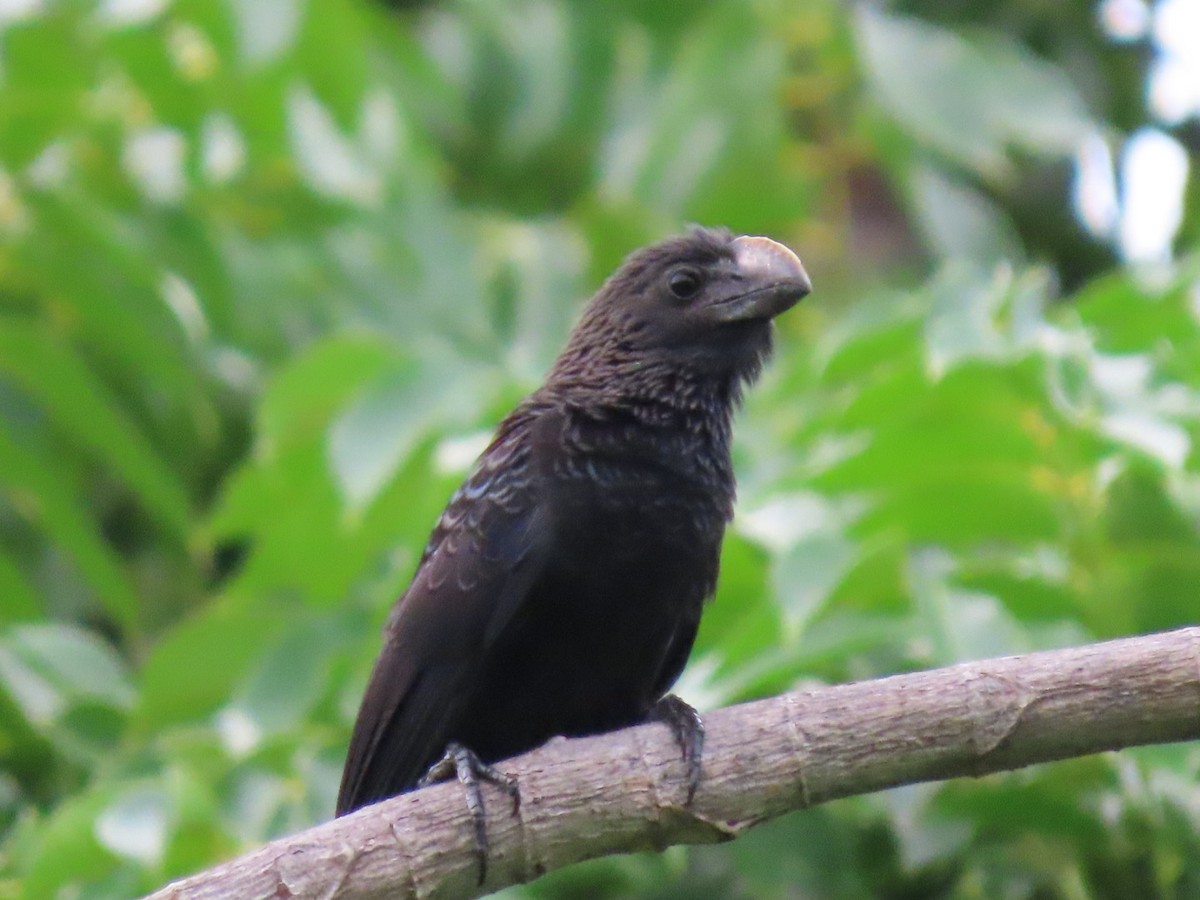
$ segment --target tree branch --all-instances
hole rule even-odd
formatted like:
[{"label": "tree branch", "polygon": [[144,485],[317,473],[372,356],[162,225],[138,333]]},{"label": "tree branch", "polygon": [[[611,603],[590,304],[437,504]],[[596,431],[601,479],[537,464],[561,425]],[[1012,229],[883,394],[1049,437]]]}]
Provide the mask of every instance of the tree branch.
[{"label": "tree branch", "polygon": [[501,792],[486,787],[490,852],[487,885],[478,887],[472,831],[459,785],[442,784],[391,799],[285,839],[159,890],[150,900],[218,898],[466,898],[528,880],[571,863],[601,855],[732,839],[753,825],[786,812],[841,797],[904,784],[988,773],[1124,747],[1200,738],[1200,627],[1188,629],[1064,650],[959,665],[938,670],[795,693],[723,709],[708,715],[703,779],[692,808],[682,808],[687,785],[678,747],[662,725],[646,725],[583,740],[558,739],[500,766],[519,778],[523,803],[517,816]]}]

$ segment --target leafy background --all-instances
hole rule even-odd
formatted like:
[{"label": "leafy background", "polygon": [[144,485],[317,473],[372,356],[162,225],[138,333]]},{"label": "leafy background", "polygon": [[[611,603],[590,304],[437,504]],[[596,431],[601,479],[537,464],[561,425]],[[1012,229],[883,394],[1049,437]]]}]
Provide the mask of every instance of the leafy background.
[{"label": "leafy background", "polygon": [[[584,299],[629,250],[697,221],[785,239],[806,259],[817,293],[782,321],[777,358],[739,420],[740,509],[725,550],[723,581],[680,689],[704,708],[783,690],[1178,626],[1195,620],[1199,605],[1200,207],[1195,178],[1184,191],[1174,252],[1135,254],[1120,238],[1128,191],[1091,217],[1077,189],[1081,146],[1112,155],[1151,126],[1196,161],[1197,121],[1160,122],[1145,87],[1164,51],[1150,37],[1117,41],[1100,26],[1106,13],[1147,14],[1142,4],[936,3],[921,0],[858,8],[829,1],[398,2],[273,0],[13,1],[0,8],[0,898],[126,898],[330,816],[345,745],[387,608],[404,585],[431,523],[498,418],[539,380]],[[731,845],[596,861],[508,892],[508,897],[1200,897],[1200,750],[1173,745],[856,798],[784,818]]]}]

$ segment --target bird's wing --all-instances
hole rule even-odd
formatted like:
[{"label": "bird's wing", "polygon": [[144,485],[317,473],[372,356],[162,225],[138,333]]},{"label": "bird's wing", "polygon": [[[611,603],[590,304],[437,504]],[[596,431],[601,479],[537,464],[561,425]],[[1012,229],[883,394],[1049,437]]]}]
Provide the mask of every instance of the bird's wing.
[{"label": "bird's wing", "polygon": [[397,604],[386,627],[384,645],[365,692],[348,753],[337,805],[338,815],[411,787],[443,751],[455,719],[467,697],[487,646],[517,610],[546,563],[550,529],[541,521],[528,421],[510,420],[482,456],[439,520],[411,585]]}]

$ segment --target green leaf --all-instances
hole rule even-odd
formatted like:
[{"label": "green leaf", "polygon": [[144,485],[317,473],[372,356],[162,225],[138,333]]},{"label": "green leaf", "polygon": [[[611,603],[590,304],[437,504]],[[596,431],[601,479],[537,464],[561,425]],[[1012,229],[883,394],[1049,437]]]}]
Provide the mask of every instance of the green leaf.
[{"label": "green leaf", "polygon": [[38,456],[13,443],[4,430],[0,428],[0,484],[19,497],[18,505],[31,520],[45,529],[47,536],[73,558],[106,610],[127,628],[136,632],[138,625],[138,602],[120,562],[102,537],[96,524],[80,509],[68,483]]},{"label": "green leaf", "polygon": [[52,811],[40,825],[25,851],[20,865],[22,898],[28,900],[60,896],[65,892],[81,891],[83,886],[96,883],[111,873],[115,863],[114,857],[98,840],[95,831],[95,821],[110,800],[110,792],[101,790],[85,792],[72,797]]},{"label": "green leaf", "polygon": [[954,860],[967,848],[974,831],[968,821],[937,815],[937,808],[930,809],[941,788],[941,784],[917,784],[903,786],[879,793],[877,800],[888,812],[896,826],[900,861],[906,870],[918,870],[938,862]]},{"label": "green leaf", "polygon": [[399,352],[396,346],[376,336],[348,334],[332,336],[318,343],[293,360],[276,374],[263,396],[259,413],[259,431],[265,452],[273,453],[299,442],[306,442],[325,429],[329,420],[346,399],[393,364]]},{"label": "green leaf", "polygon": [[1106,505],[1103,522],[1108,540],[1116,547],[1150,541],[1173,540],[1179,541],[1196,540],[1200,537],[1195,524],[1168,492],[1163,473],[1145,462],[1134,460],[1113,478],[1106,491]]},{"label": "green leaf", "polygon": [[28,581],[11,554],[0,547],[0,626],[16,621],[36,618],[42,614],[41,602],[34,588]]},{"label": "green leaf", "polygon": [[817,614],[857,559],[858,549],[853,542],[840,534],[823,532],[811,535],[795,543],[777,560],[772,573],[774,593],[782,607],[787,631],[783,636],[786,641],[789,632],[793,639],[802,633],[812,617]]},{"label": "green leaf", "polygon": [[[777,152],[784,122],[762,87],[779,83],[784,69],[783,43],[763,39],[754,16],[733,5],[717,5],[690,30],[690,39],[678,44],[672,66],[660,69],[652,56],[636,53],[620,53],[613,99],[614,122],[600,158],[596,190],[611,202],[636,200],[647,207],[682,218],[715,208],[705,191],[719,190],[728,203],[721,205],[724,217],[737,227],[742,216],[746,223],[762,222],[761,212],[780,202],[804,203],[802,193],[783,192],[781,183],[762,181],[763,163]],[[758,171],[758,181],[738,177],[749,171]],[[747,190],[740,194],[729,190],[739,184]]]},{"label": "green leaf", "polygon": [[86,93],[94,83],[96,59],[94,48],[80,39],[78,25],[82,12],[61,10],[55,15],[40,15],[5,24],[4,81],[5,102],[0,105],[0,132],[5,136],[0,148],[6,166],[17,168],[27,164],[50,143],[79,122]]},{"label": "green leaf", "polygon": [[570,221],[533,222],[486,221],[480,235],[490,302],[486,329],[477,340],[497,342],[505,364],[523,381],[536,385],[561,347],[564,337],[579,314],[579,304],[586,292],[580,274],[587,266],[590,241],[571,227]]},{"label": "green leaf", "polygon": [[859,525],[864,533],[888,527],[901,528],[911,541],[966,546],[985,540],[1027,542],[1058,539],[1061,532],[1056,498],[1034,485],[1024,471],[1001,468],[976,472],[948,472],[942,477],[935,477],[932,468],[921,480],[890,489]]},{"label": "green leaf", "polygon": [[[89,367],[98,372],[116,373],[111,382],[144,389],[149,380],[160,397],[190,397],[196,390],[195,358],[188,358],[180,321],[163,296],[164,262],[171,256],[158,234],[185,231],[166,216],[146,223],[92,197],[85,200],[67,192],[29,191],[24,197],[36,226],[15,249],[23,273],[46,309],[41,321],[55,321],[50,337],[69,335],[76,352],[87,355]],[[78,260],[77,265],[63,266],[63,259]]]},{"label": "green leaf", "polygon": [[328,449],[330,464],[336,483],[350,510],[359,510],[371,503],[401,465],[434,428],[470,422],[486,401],[488,385],[480,371],[456,359],[435,364],[432,360],[396,359],[384,375],[365,387],[348,407],[336,417],[329,430]]},{"label": "green leaf", "polygon": [[1021,259],[1023,254],[1016,234],[1002,209],[984,194],[933,165],[914,166],[909,186],[921,230],[930,249],[942,258],[968,260],[983,266]]},{"label": "green leaf", "polygon": [[910,555],[908,570],[909,587],[914,599],[920,633],[932,642],[931,661],[939,666],[961,661],[998,657],[1028,650],[1026,633],[995,598],[982,593],[964,590],[954,582],[956,563],[949,554],[937,548],[926,548]]},{"label": "green leaf", "polygon": [[146,439],[138,426],[122,409],[118,400],[71,349],[42,327],[10,320],[0,324],[0,371],[4,371],[44,407],[57,426],[94,452],[126,482],[153,515],[183,538],[187,534],[190,516],[190,503],[184,487]]},{"label": "green leaf", "polygon": [[769,555],[757,544],[735,532],[727,535],[722,548],[721,561],[721,574],[715,598],[708,604],[702,618],[693,656],[698,659],[713,654],[732,669],[749,664],[767,648],[774,644],[780,627],[779,609],[771,601],[768,586]]},{"label": "green leaf", "polygon": [[0,635],[0,683],[31,724],[43,730],[62,719],[72,707],[84,703],[98,703],[124,710],[132,707],[135,695],[125,664],[110,647],[91,633],[72,626],[57,624],[26,624],[13,627]]},{"label": "green leaf", "polygon": [[1186,383],[1192,391],[1200,390],[1200,328],[1196,327],[1193,292],[1198,261],[1194,258],[1181,262],[1178,276],[1166,285],[1147,281],[1125,271],[1114,272],[1090,281],[1077,295],[1072,307],[1082,324],[1089,327],[1099,350],[1116,355],[1152,353],[1156,367]]},{"label": "green leaf", "polygon": [[866,4],[856,9],[855,24],[863,61],[875,95],[895,121],[921,141],[984,176],[999,176],[1010,169],[1006,153],[1009,146],[1052,156],[1069,155],[1092,125],[1086,107],[1062,70],[991,31],[969,39],[918,19],[892,15]]},{"label": "green leaf", "polygon": [[134,783],[124,788],[97,816],[95,824],[97,840],[111,852],[134,860],[145,866],[155,867],[160,864],[167,839],[173,804],[167,792],[157,785]]},{"label": "green leaf", "polygon": [[255,661],[264,643],[287,622],[286,610],[227,598],[216,602],[180,623],[156,644],[142,667],[139,703],[135,715],[139,730],[148,733],[155,733],[172,725],[200,720],[216,711]]},{"label": "green leaf", "polygon": [[289,628],[261,654],[254,667],[234,693],[230,712],[254,730],[256,736],[285,732],[299,727],[321,696],[327,679],[330,659],[339,643],[337,621],[329,618],[301,620]]}]

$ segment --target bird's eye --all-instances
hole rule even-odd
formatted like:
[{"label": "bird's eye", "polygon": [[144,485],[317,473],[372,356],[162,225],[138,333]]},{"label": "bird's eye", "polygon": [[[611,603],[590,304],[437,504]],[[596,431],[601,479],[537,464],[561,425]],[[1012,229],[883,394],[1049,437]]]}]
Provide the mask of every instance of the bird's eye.
[{"label": "bird's eye", "polygon": [[699,291],[701,286],[700,275],[691,269],[683,268],[669,273],[667,284],[668,288],[675,297],[682,300],[692,299]]}]

